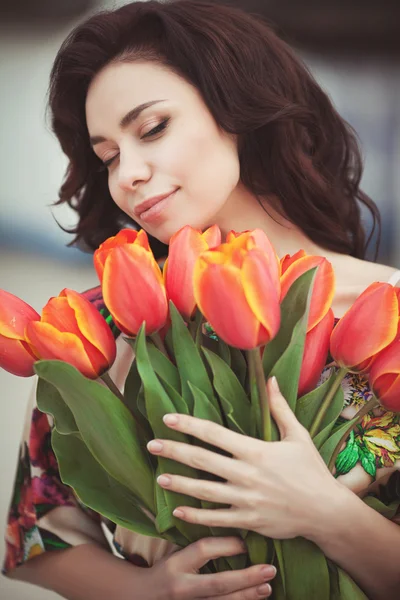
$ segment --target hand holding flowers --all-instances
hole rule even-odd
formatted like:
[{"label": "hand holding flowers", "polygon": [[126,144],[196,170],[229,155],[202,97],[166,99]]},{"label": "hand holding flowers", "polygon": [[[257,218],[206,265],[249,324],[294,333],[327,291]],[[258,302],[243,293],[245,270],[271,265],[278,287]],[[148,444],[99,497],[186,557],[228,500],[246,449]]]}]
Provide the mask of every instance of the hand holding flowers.
[{"label": "hand holding flowers", "polygon": [[[39,373],[38,407],[56,417],[52,440],[63,480],[73,487],[82,501],[120,525],[151,536],[163,537],[181,546],[210,535],[234,535],[237,530],[246,541],[251,562],[274,562],[278,568],[275,597],[300,600],[312,597],[327,598],[346,597],[341,585],[349,580],[345,572],[328,564],[323,554],[311,541],[332,497],[340,495],[341,485],[330,475],[344,439],[376,398],[349,422],[335,426],[344,404],[341,382],[347,371],[364,371],[381,402],[398,411],[399,368],[398,354],[399,294],[389,284],[372,284],[335,328],[331,305],[334,292],[334,275],[331,265],[323,257],[309,257],[303,251],[279,261],[263,231],[230,233],[224,243],[216,226],[202,233],[185,227],[172,238],[164,278],[152,254],[145,233],[124,230],[104,243],[95,253],[95,266],[102,284],[103,296],[114,321],[136,352],[122,395],[113,386],[105,372],[115,358],[115,345],[107,324],[97,312],[97,320],[76,292],[64,291],[58,300],[51,299],[41,318],[32,310],[14,338],[5,326],[0,333],[18,342],[29,355],[30,368]],[[336,365],[329,380],[317,386],[329,351]],[[213,569],[240,568],[244,559],[237,557],[215,563]],[[163,450],[147,452],[146,445],[155,438],[163,441]],[[365,319],[373,311],[377,325],[365,333]],[[179,423],[172,426],[163,418],[167,412],[179,415]],[[91,380],[101,375],[112,391]],[[169,484],[156,483],[156,477],[170,475]],[[272,388],[273,375],[279,382],[280,392]],[[354,585],[352,598],[363,598]],[[1,365],[11,370],[9,359]],[[85,377],[64,362],[74,365]]]}]

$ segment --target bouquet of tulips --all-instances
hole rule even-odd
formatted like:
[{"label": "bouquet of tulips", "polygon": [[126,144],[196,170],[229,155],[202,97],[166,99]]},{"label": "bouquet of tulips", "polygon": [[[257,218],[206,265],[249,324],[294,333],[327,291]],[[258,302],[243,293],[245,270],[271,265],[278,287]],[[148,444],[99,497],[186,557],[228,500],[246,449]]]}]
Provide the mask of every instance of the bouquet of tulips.
[{"label": "bouquet of tulips", "polygon": [[[101,283],[104,301],[110,314],[106,320],[89,301],[75,291],[65,289],[47,303],[40,316],[33,308],[5,291],[0,291],[0,366],[19,376],[38,374],[37,403],[40,410],[54,417],[52,443],[63,481],[70,485],[83,503],[123,527],[142,534],[166,539],[181,547],[209,535],[238,535],[238,531],[194,525],[175,518],[172,510],[181,505],[212,508],[222,507],[161,488],[155,479],[164,472],[200,479],[214,476],[165,458],[150,455],[145,446],[154,437],[192,443],[186,435],[168,428],[162,420],[165,413],[182,413],[213,421],[236,432],[268,441],[279,440],[279,432],[269,412],[266,381],[274,375],[285,398],[299,421],[307,428],[324,461],[334,473],[336,459],[348,435],[366,413],[379,404],[391,411],[400,411],[400,293],[392,285],[377,283],[370,286],[336,325],[331,307],[334,293],[334,269],[324,257],[306,255],[304,250],[279,260],[266,235],[260,230],[229,234],[222,244],[220,230],[214,225],[203,233],[186,226],[172,237],[163,273],[153,255],[145,232],[125,229],[102,244],[94,254],[94,264]],[[273,598],[293,600],[358,599],[366,597],[343,570],[329,562],[316,546],[304,538],[270,540],[252,532],[239,530],[248,547],[248,555],[219,559],[204,570],[241,568],[250,563],[273,562],[278,569]],[[348,371],[365,373],[375,395],[350,421],[336,425],[345,401],[341,382]],[[117,356],[113,328],[118,328],[135,353],[122,393],[107,372]],[[387,515],[393,510],[373,496],[364,499],[375,509]],[[330,377],[319,385],[322,371],[329,361],[332,367]]]}]

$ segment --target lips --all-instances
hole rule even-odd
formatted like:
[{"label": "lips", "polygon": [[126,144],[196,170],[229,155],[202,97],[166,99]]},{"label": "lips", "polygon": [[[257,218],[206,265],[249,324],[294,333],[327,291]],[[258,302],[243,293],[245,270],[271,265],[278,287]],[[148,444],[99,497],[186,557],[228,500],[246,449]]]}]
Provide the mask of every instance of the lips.
[{"label": "lips", "polygon": [[158,195],[148,199],[139,204],[134,210],[135,217],[140,218],[141,214],[142,214],[163,200],[167,198],[175,192],[179,188],[177,188],[165,194]]}]

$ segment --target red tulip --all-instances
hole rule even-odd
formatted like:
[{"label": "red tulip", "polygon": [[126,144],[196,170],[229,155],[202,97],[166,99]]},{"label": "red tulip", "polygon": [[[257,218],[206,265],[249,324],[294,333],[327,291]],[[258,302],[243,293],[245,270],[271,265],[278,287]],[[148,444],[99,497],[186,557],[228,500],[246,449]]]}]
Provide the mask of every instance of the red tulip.
[{"label": "red tulip", "polygon": [[369,377],[371,388],[383,407],[387,410],[395,412],[400,412],[400,336],[392,344],[382,351],[374,361],[370,369]]},{"label": "red tulip", "polygon": [[389,345],[395,339],[399,325],[399,301],[394,287],[386,283],[373,283],[360,295],[352,306],[340,320],[334,329],[331,337],[330,350],[332,357],[340,366],[355,372],[367,371],[376,355]]},{"label": "red tulip", "polygon": [[0,367],[15,375],[23,377],[28,377],[34,375],[33,365],[37,358],[29,345],[25,336],[25,329],[28,323],[39,320],[40,316],[32,307],[14,295],[1,289],[0,292]]},{"label": "red tulip", "polygon": [[306,338],[300,377],[299,384],[298,395],[302,396],[315,389],[325,366],[329,348],[330,338],[334,324],[334,315],[331,308],[323,319],[312,329],[307,333]]},{"label": "red tulip", "polygon": [[227,242],[214,249],[203,253],[196,262],[194,270],[194,296],[199,309],[219,337],[230,345],[243,349],[252,349],[267,343],[277,334],[280,324],[280,304],[279,265],[274,251],[266,235],[260,230],[238,234],[231,232],[227,238]]},{"label": "red tulip", "polygon": [[115,323],[120,330],[130,336],[136,335],[144,321],[146,325],[146,334],[151,334],[157,332],[166,324],[168,315],[168,305],[166,292],[161,271],[148,244],[147,234],[142,230],[138,232],[131,230],[123,230],[116,236],[104,242],[94,254],[94,264],[102,286],[103,299]]},{"label": "red tulip", "polygon": [[307,271],[313,268],[318,267],[314,283],[313,292],[311,301],[308,325],[308,332],[312,329],[325,317],[331,306],[335,291],[335,278],[333,268],[330,262],[326,259],[320,256],[307,255],[303,249],[292,256],[287,255],[281,259],[281,301],[284,299],[294,281],[296,280]]},{"label": "red tulip", "polygon": [[196,308],[196,302],[194,297],[193,282],[193,274],[195,262],[201,253],[220,245],[221,241],[221,233],[219,227],[215,225],[205,231],[204,233],[189,226],[185,226],[173,235],[169,243],[169,247],[168,258],[165,264],[163,272],[168,297],[174,304],[177,309],[187,321],[191,318]]},{"label": "red tulip", "polygon": [[92,304],[80,294],[72,290],[65,289],[56,297],[50,299],[43,309],[40,321],[31,321],[26,328],[26,336],[38,357],[42,359],[54,359],[64,361],[74,366],[85,376],[92,379],[97,378],[109,368],[115,360],[116,348],[114,337],[106,321]]}]

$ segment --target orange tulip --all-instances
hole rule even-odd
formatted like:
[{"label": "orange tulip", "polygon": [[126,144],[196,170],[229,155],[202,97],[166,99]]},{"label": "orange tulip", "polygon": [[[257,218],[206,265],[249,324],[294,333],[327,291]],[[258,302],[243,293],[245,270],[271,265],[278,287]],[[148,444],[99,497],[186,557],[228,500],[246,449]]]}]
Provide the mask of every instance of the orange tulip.
[{"label": "orange tulip", "polygon": [[382,351],[374,361],[370,369],[369,377],[371,388],[383,407],[387,410],[395,412],[400,412],[400,338],[398,337],[392,344]]},{"label": "orange tulip", "polygon": [[58,296],[50,299],[43,309],[40,321],[31,321],[26,328],[26,336],[37,356],[43,359],[54,359],[64,361],[74,366],[85,376],[92,379],[97,378],[109,368],[115,360],[116,352],[115,341],[111,330],[105,320],[91,303],[80,294],[72,290],[64,289]]},{"label": "orange tulip", "polygon": [[306,337],[298,391],[298,395],[302,396],[314,389],[315,389],[325,365],[329,349],[330,339],[334,324],[334,315],[331,308],[322,320],[312,329],[307,333]]},{"label": "orange tulip", "polygon": [[144,231],[123,230],[105,242],[94,253],[94,264],[102,286],[103,299],[117,327],[129,336],[133,336],[137,334],[142,324],[146,321],[146,334],[151,334],[157,332],[166,324],[168,315],[168,305],[166,292],[161,271],[149,246],[147,235]]},{"label": "orange tulip", "polygon": [[296,280],[307,271],[313,268],[318,267],[314,283],[313,292],[311,301],[308,325],[308,332],[312,329],[325,317],[331,306],[335,291],[335,278],[333,268],[330,262],[326,259],[320,256],[307,255],[303,249],[292,256],[287,255],[281,259],[281,301],[284,299],[294,281]]},{"label": "orange tulip", "polygon": [[194,297],[193,284],[193,273],[195,263],[200,254],[221,244],[221,233],[218,226],[214,225],[205,231],[204,233],[189,226],[185,226],[173,235],[169,243],[169,247],[168,258],[165,264],[163,272],[167,293],[168,299],[172,301],[177,309],[187,321],[191,318],[196,308],[196,302]]},{"label": "orange tulip", "polygon": [[37,359],[25,336],[25,329],[28,323],[40,320],[40,316],[31,306],[12,294],[0,289],[0,367],[16,376],[27,377],[34,375],[33,364]]},{"label": "orange tulip", "polygon": [[201,254],[195,265],[194,272],[194,292],[195,300],[201,312],[219,337],[230,345],[243,349],[252,349],[267,343],[277,334],[280,324],[280,304],[279,265],[274,251],[266,235],[260,230],[238,234],[232,232],[228,235],[226,243]]},{"label": "orange tulip", "polygon": [[386,283],[373,283],[360,295],[352,306],[339,321],[332,333],[330,344],[330,350],[332,357],[340,366],[355,372],[367,371],[376,355],[389,345],[395,338],[398,330],[399,318],[399,301],[394,287]]}]

